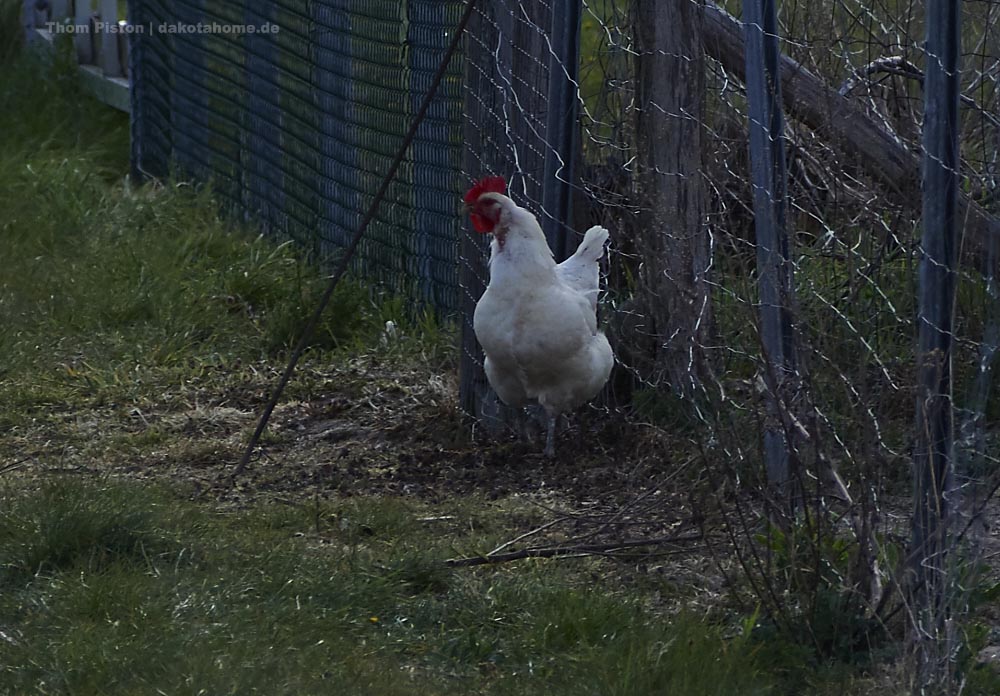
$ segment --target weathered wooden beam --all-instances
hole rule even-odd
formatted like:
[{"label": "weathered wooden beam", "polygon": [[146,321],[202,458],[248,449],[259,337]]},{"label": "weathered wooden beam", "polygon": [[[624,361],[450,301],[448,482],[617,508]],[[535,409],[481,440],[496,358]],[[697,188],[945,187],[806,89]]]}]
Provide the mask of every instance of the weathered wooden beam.
[{"label": "weathered wooden beam", "polygon": [[81,65],[78,69],[79,79],[87,91],[104,104],[125,112],[130,112],[130,84],[127,79],[119,77],[107,77],[97,66]]},{"label": "weathered wooden beam", "polygon": [[99,21],[97,35],[97,45],[99,49],[98,62],[106,77],[121,77],[124,73],[119,56],[119,40],[124,38],[123,34],[118,34],[117,0],[100,0],[99,11]]},{"label": "weathered wooden beam", "polygon": [[[114,108],[127,112],[131,110],[130,82],[126,77],[109,76],[96,65],[77,65],[77,73],[80,82],[85,89],[100,101]],[[33,44],[44,54],[51,55],[55,53],[55,43],[56,35],[46,29],[36,28],[30,31],[27,38],[28,42]],[[114,34],[116,56],[118,49],[117,41],[121,34]]]},{"label": "weathered wooden beam", "polygon": [[94,52],[95,37],[93,37],[91,19],[92,15],[89,0],[75,0],[74,5],[73,23],[76,27],[73,38],[79,64],[90,64],[94,62]]},{"label": "weathered wooden beam", "polygon": [[[918,211],[920,199],[921,164],[919,155],[888,131],[869,117],[854,103],[790,57],[782,55],[780,59],[780,77],[783,108],[788,115],[819,133],[831,147],[857,160],[871,176],[890,189],[901,194],[900,199]],[[745,81],[745,43],[742,23],[714,4],[706,3],[704,11],[704,36],[706,53],[719,62],[729,71]],[[1000,220],[964,194],[959,193],[955,221],[964,227],[964,237],[960,242],[964,263],[976,267],[982,264],[991,240],[1000,239]]]},{"label": "weathered wooden beam", "polygon": [[49,20],[53,22],[61,23],[65,20],[70,17],[70,13],[71,5],[70,0],[51,0],[49,3]]},{"label": "weathered wooden beam", "polygon": [[36,7],[35,0],[22,0],[22,27],[24,32],[25,40],[30,41],[34,33],[34,29],[41,24],[43,24],[38,16],[39,13]]}]

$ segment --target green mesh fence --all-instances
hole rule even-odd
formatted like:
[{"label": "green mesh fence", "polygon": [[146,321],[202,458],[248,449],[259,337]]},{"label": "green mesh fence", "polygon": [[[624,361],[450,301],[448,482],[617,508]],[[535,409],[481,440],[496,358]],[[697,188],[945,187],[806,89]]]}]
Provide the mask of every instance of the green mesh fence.
[{"label": "green mesh fence", "polygon": [[[330,258],[348,242],[387,169],[438,66],[463,5],[457,0],[407,0],[244,2],[237,0],[134,0],[129,3],[130,21],[142,29],[132,44],[133,165],[139,175],[163,177],[172,173],[212,182],[219,195],[239,213],[262,224],[270,232],[296,240],[319,258]],[[458,309],[457,249],[461,221],[457,207],[462,151],[462,65],[455,59],[405,161],[353,261],[354,271],[372,282],[417,298],[446,313]]]}]

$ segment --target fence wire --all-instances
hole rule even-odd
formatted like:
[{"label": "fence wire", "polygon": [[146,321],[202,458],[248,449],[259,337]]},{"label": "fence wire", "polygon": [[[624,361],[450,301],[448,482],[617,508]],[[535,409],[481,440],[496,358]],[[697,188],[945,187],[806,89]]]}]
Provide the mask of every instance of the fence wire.
[{"label": "fence wire", "polygon": [[[924,30],[922,4],[802,0],[779,6],[780,39],[787,64],[786,86],[789,236],[796,298],[795,329],[813,408],[840,459],[857,462],[892,460],[902,467],[912,430],[915,292],[920,216],[920,172]],[[620,362],[638,390],[679,389],[675,366],[657,359],[658,350],[672,338],[659,332],[640,339],[651,320],[645,307],[670,298],[648,296],[665,260],[643,255],[645,237],[678,235],[669,228],[649,230],[648,178],[661,179],[666,189],[694,177],[704,186],[703,229],[711,243],[704,275],[710,288],[712,330],[697,347],[712,367],[712,377],[696,376],[735,417],[756,413],[763,365],[757,330],[756,250],[748,151],[746,95],[741,57],[739,7],[692,4],[698,14],[706,94],[697,114],[677,111],[651,100],[642,101],[639,65],[658,49],[638,46],[635,3],[627,0],[585,0],[576,91],[581,115],[578,175],[573,181],[577,231],[600,221],[612,229],[613,247],[604,306]],[[543,220],[541,162],[554,145],[545,137],[546,79],[567,79],[547,44],[551,2],[499,0],[481,11],[480,31],[469,37],[466,95],[466,141],[477,145],[465,157],[465,180],[490,172],[509,175],[514,197]],[[979,383],[993,355],[992,321],[995,290],[986,269],[993,266],[989,241],[997,229],[998,96],[1000,3],[964,3],[963,93],[961,127],[964,192],[969,211],[957,317],[957,405],[979,408],[992,388]],[[704,135],[696,172],[658,170],[639,146],[644,136],[637,128],[655,128],[660,139],[696,120]],[[462,263],[471,267],[466,295],[474,300],[486,278],[479,248],[467,248]],[[892,147],[868,152],[867,132],[852,133],[839,120],[847,108]],[[729,453],[743,459],[742,447]]]},{"label": "fence wire", "polygon": [[[494,413],[470,323],[473,308],[487,281],[485,240],[465,230],[455,202],[468,182],[485,174],[505,174],[515,200],[537,214],[559,258],[574,249],[579,230],[600,222],[613,232],[602,313],[619,362],[606,407],[652,419],[675,394],[687,397],[722,454],[752,471],[760,445],[736,435],[758,427],[769,382],[757,322],[759,306],[743,36],[739,4],[621,0],[498,0],[483,4],[402,171],[354,261],[357,274],[462,317],[463,404],[480,415]],[[152,29],[135,36],[131,54],[134,165],[143,173],[166,177],[173,169],[209,181],[237,211],[326,258],[346,243],[429,82],[463,4],[457,0],[241,2],[237,0],[132,0],[129,21]],[[868,4],[859,0],[797,0],[778,7],[787,168],[787,212],[798,380],[784,398],[829,460],[885,472],[908,466],[914,400],[915,272],[919,251],[924,9],[917,1]],[[995,279],[1000,135],[998,2],[963,3],[961,135],[963,258],[956,311],[956,405],[961,411],[958,456],[982,473],[990,455],[988,423],[996,408],[992,370],[999,335]],[[270,33],[167,33],[152,27],[209,23],[278,27]],[[690,24],[688,35],[671,34],[672,20]],[[553,186],[568,191],[568,205],[549,196]],[[579,23],[565,21],[569,6],[580,12]],[[686,81],[688,94],[670,93]]]},{"label": "fence wire", "polygon": [[[926,31],[924,3],[913,0],[791,0],[776,7],[784,139],[770,150],[784,153],[787,174],[775,188],[751,176],[746,34],[737,0],[493,0],[479,3],[464,44],[354,265],[359,275],[457,315],[461,328],[461,405],[483,421],[501,425],[507,416],[483,376],[482,355],[471,327],[473,310],[488,280],[486,239],[466,228],[456,205],[467,184],[485,175],[505,175],[513,199],[536,214],[558,259],[564,258],[591,224],[604,224],[613,235],[599,312],[618,361],[606,394],[594,408],[612,420],[628,420],[698,453],[712,477],[769,495],[764,433],[782,433],[801,495],[818,510],[852,500],[839,519],[853,527],[866,577],[852,580],[869,613],[880,602],[878,564],[906,543],[899,510],[883,515],[885,496],[910,479],[919,370],[916,348],[921,225],[921,173]],[[278,33],[251,35],[149,33],[136,37],[131,55],[134,164],[141,171],[164,177],[172,168],[209,180],[235,209],[324,257],[346,244],[425,91],[463,5],[456,0],[291,0],[268,4],[223,0],[130,0],[132,23],[276,24]],[[995,357],[1000,343],[1000,294],[996,279],[1000,233],[1000,1],[961,2],[960,196],[955,222],[961,247],[953,332],[955,501],[977,497],[997,470]],[[755,209],[782,200],[785,256],[758,245]],[[782,304],[782,356],[769,347],[762,302]],[[762,291],[768,264],[776,264],[784,289]],[[645,453],[669,469],[673,451],[665,446]]]},{"label": "fence wire", "polygon": [[[129,4],[130,22],[146,30],[132,38],[133,164],[141,174],[164,177],[174,173],[212,182],[220,197],[242,215],[257,220],[269,232],[295,240],[322,260],[334,255],[349,241],[430,84],[463,4],[458,1],[427,0],[242,2],[238,0],[136,0]],[[459,224],[455,191],[460,187],[462,86],[460,62],[454,64],[422,125],[416,143],[357,253],[353,271],[375,283],[408,295],[447,313],[458,309],[457,248]],[[160,27],[214,26],[227,31],[162,31]],[[254,26],[253,33],[231,29]]]},{"label": "fence wire", "polygon": [[[911,481],[919,366],[916,349],[921,222],[921,174],[925,55],[924,3],[803,0],[777,4],[786,169],[785,224],[791,292],[781,298],[791,322],[792,373],[783,378],[762,334],[761,250],[755,226],[755,193],[773,201],[776,190],[755,191],[751,174],[745,42],[739,2],[582,0],[579,62],[568,66],[551,49],[552,1],[498,0],[481,9],[478,29],[467,42],[464,180],[498,172],[511,178],[514,199],[544,220],[544,158],[561,145],[547,134],[548,80],[571,80],[579,114],[579,136],[568,181],[573,193],[573,230],[604,223],[613,236],[600,311],[619,363],[600,411],[660,430],[682,455],[693,447],[725,480],[770,497],[765,433],[782,432],[791,451],[797,487],[816,510],[840,507],[841,533],[854,534],[868,575],[843,576],[861,616],[886,605],[889,558],[907,548],[907,510],[884,504]],[[960,122],[961,195],[955,223],[961,248],[953,331],[954,483],[947,495],[965,542],[972,517],[996,482],[997,386],[992,374],[1000,338],[1000,302],[995,275],[1000,234],[999,2],[961,3],[963,29]],[[488,278],[482,241],[468,237],[462,248],[464,406],[483,416],[503,416],[480,372],[481,355],[471,330],[471,312]],[[666,468],[677,465],[668,446],[654,454]],[[957,607],[968,600],[967,590],[955,590]]]}]

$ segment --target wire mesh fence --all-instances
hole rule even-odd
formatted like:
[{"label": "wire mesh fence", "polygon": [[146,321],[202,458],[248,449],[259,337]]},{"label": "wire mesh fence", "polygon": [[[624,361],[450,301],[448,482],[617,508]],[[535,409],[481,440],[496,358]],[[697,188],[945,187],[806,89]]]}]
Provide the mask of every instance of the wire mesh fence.
[{"label": "wire mesh fence", "polygon": [[[571,230],[602,222],[613,232],[602,310],[619,364],[603,409],[656,428],[671,429],[678,409],[696,416],[685,436],[722,478],[759,492],[762,505],[789,535],[775,479],[797,490],[799,510],[816,509],[818,527],[833,508],[840,525],[828,534],[854,536],[857,566],[836,571],[860,617],[878,615],[886,606],[909,606],[888,588],[906,585],[906,577],[885,569],[909,549],[901,514],[882,502],[910,477],[913,449],[927,423],[913,420],[926,354],[917,355],[917,331],[930,317],[917,306],[924,220],[921,194],[927,63],[925,4],[808,0],[779,4],[773,26],[759,15],[748,28],[738,3],[583,0],[578,54],[557,55],[551,2],[500,0],[483,9],[466,53],[466,179],[497,172],[512,177],[514,197],[543,221],[552,215],[540,187],[569,184]],[[938,483],[955,516],[949,524],[956,544],[963,543],[995,475],[996,384],[992,377],[997,346],[996,241],[1000,233],[998,184],[1000,41],[1000,3],[961,3],[959,158],[960,188],[950,222],[959,241],[952,328],[936,327],[949,335],[953,385],[943,396],[956,415],[949,484]],[[465,408],[489,417],[501,412],[476,368],[481,360],[468,321],[487,277],[482,244],[473,239],[463,244]],[[553,80],[571,83],[579,116],[578,140],[569,147],[548,129]],[[764,587],[772,580],[774,551],[781,543],[771,537],[748,563]],[[969,599],[951,564],[950,600],[963,607]],[[552,151],[575,161],[555,176],[543,164]],[[753,88],[780,99],[770,110],[753,107]],[[778,616],[787,600],[761,591],[760,598]],[[816,558],[829,553],[815,529],[808,533]],[[936,636],[909,608],[906,612],[918,634]],[[549,240],[559,257],[575,237]],[[753,159],[769,151],[758,177]],[[763,238],[761,225],[775,227],[779,235]],[[747,547],[761,542],[743,527]],[[768,56],[766,43],[777,35],[776,51]]]},{"label": "wire mesh fence", "polygon": [[[657,428],[669,428],[680,409],[696,424],[683,434],[708,464],[774,502],[768,448],[778,442],[801,502],[819,509],[851,501],[844,514],[871,561],[901,535],[899,524],[880,512],[885,489],[909,476],[918,385],[917,336],[924,109],[926,18],[924,4],[913,1],[797,0],[777,5],[774,26],[761,16],[747,29],[740,4],[679,0],[497,0],[479,4],[464,45],[356,262],[357,273],[457,314],[462,328],[462,405],[480,418],[503,421],[503,410],[488,387],[471,323],[473,309],[488,280],[486,239],[463,228],[457,201],[467,182],[492,173],[505,175],[514,201],[537,214],[558,260],[569,254],[590,224],[605,224],[613,234],[601,311],[618,363],[600,410]],[[134,160],[140,170],[164,176],[172,165],[207,179],[239,210],[324,256],[344,245],[427,87],[463,3],[430,0],[251,3],[217,0],[131,1],[132,23],[209,22],[279,26],[272,34],[141,35],[132,49]],[[993,370],[1000,332],[995,274],[1000,223],[1000,32],[1000,2],[962,2],[959,152],[961,184],[953,219],[959,242],[952,349],[956,422],[954,500],[975,496],[998,461],[991,448],[997,411]],[[877,605],[879,579],[867,576],[863,602]],[[752,96],[758,87],[777,100],[761,112]],[[763,211],[769,210],[776,238],[761,237]],[[757,173],[751,160],[764,149],[772,159]]]},{"label": "wire mesh fence", "polygon": [[[614,235],[603,309],[621,372],[609,403],[651,403],[671,392],[689,396],[705,420],[739,431],[744,420],[756,418],[768,376],[760,341],[757,243],[749,152],[745,29],[737,6],[633,0],[500,0],[480,6],[461,61],[455,61],[410,154],[355,262],[359,274],[469,319],[487,278],[485,240],[463,232],[456,199],[467,182],[487,173],[505,174],[516,201],[538,214],[558,258],[568,254],[586,225],[603,222]],[[225,201],[323,257],[345,245],[430,80],[463,3],[432,0],[253,3],[216,0],[136,0],[129,5],[131,24],[149,28],[133,36],[133,164],[142,173],[165,176],[174,168],[212,181]],[[795,295],[789,301],[801,381],[785,398],[803,404],[837,461],[904,465],[911,435],[922,110],[924,13],[922,4],[801,0],[780,5],[778,23],[787,184],[788,267]],[[963,411],[962,440],[987,457],[983,431],[996,339],[993,280],[998,199],[998,3],[989,1],[963,4],[960,221],[964,235],[957,308],[956,397]],[[468,330],[463,343],[466,407],[479,413],[486,397],[474,338]],[[157,30],[211,24],[257,28],[255,32]],[[746,462],[748,443],[737,438],[726,455]]]},{"label": "wire mesh fence", "polygon": [[[174,171],[212,182],[220,197],[242,215],[255,218],[270,232],[295,240],[323,260],[347,244],[428,87],[462,3],[425,0],[366,2],[310,2],[306,0],[272,3],[207,0],[137,0],[129,4],[130,22],[143,30],[132,35],[133,163],[139,174],[163,177]],[[354,270],[371,281],[408,294],[447,312],[458,309],[457,246],[459,224],[455,192],[460,187],[462,83],[460,63],[454,64],[422,125],[413,149],[356,256]]]},{"label": "wire mesh fence", "polygon": [[[758,323],[757,250],[749,156],[744,30],[738,8],[690,2],[689,36],[670,36],[668,3],[587,0],[582,5],[580,62],[567,67],[551,47],[552,2],[491,2],[467,42],[465,179],[496,172],[510,175],[515,198],[545,220],[543,162],[549,153],[567,156],[547,134],[549,80],[572,81],[581,119],[569,181],[573,194],[574,230],[602,221],[612,230],[614,240],[605,307],[621,367],[639,390],[710,390],[715,411],[755,415],[764,369]],[[790,269],[795,289],[793,319],[806,396],[838,459],[857,462],[905,461],[912,423],[917,241],[919,237],[924,11],[917,2],[886,5],[812,0],[779,7],[780,71],[785,109]],[[962,116],[964,261],[959,304],[959,384],[971,384],[982,361],[984,319],[992,303],[982,271],[991,265],[989,243],[997,231],[997,63],[996,2],[966,5]],[[470,241],[463,253],[467,299],[474,301],[486,279],[481,248]],[[703,304],[682,322],[673,298]],[[695,86],[688,95],[675,95],[682,77]],[[679,212],[672,197],[683,196],[687,210]],[[686,146],[685,156],[660,151]]]}]

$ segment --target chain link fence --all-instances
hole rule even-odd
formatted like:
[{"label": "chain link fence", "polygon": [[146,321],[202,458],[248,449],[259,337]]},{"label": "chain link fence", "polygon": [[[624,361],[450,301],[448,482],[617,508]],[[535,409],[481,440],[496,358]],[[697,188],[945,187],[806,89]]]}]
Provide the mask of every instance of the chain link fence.
[{"label": "chain link fence", "polygon": [[[760,307],[753,179],[750,169],[744,33],[739,7],[691,2],[684,12],[665,9],[678,4],[619,0],[584,0],[579,63],[568,64],[554,51],[552,1],[500,0],[481,10],[479,27],[467,40],[465,179],[489,172],[509,175],[515,199],[546,221],[543,188],[553,182],[571,187],[571,229],[604,222],[612,231],[613,245],[603,306],[622,372],[630,377],[632,392],[699,393],[712,406],[701,413],[708,421],[754,418],[767,384],[758,318]],[[914,350],[921,208],[920,183],[924,26],[922,4],[802,1],[779,6],[780,72],[786,121],[788,271],[794,287],[790,308],[802,383],[787,398],[807,402],[833,458],[846,462],[907,466],[914,402]],[[999,3],[963,4],[961,146],[963,183],[957,220],[963,240],[956,323],[956,403],[981,416],[993,387],[988,375],[995,346],[993,271],[998,220],[998,78],[1000,71]],[[581,123],[571,165],[551,179],[545,176],[545,157],[567,154],[547,132],[552,80],[571,82]],[[487,277],[482,263],[483,249],[474,239],[464,248],[465,296],[473,303]],[[677,37],[663,24],[679,15],[692,28],[689,36]],[[740,462],[749,457],[744,437],[728,454]],[[573,246],[549,236],[558,258]],[[686,75],[695,88],[680,96],[677,85]],[[659,206],[682,196],[684,205]]]},{"label": "chain link fence", "polygon": [[[766,414],[761,406],[770,376],[761,337],[759,263],[749,145],[745,30],[737,4],[632,0],[497,0],[478,7],[460,60],[454,61],[407,160],[354,263],[357,274],[461,317],[463,325],[463,404],[476,415],[494,413],[470,323],[472,310],[487,280],[485,239],[465,232],[456,201],[468,182],[485,174],[505,174],[514,199],[538,215],[558,259],[568,255],[586,226],[602,222],[613,232],[602,311],[620,363],[608,407],[654,412],[675,395],[686,397],[713,431],[741,432]],[[915,395],[914,360],[925,29],[922,3],[872,4],[853,0],[797,0],[777,8],[787,196],[766,190],[766,199],[786,201],[788,309],[798,375],[781,396],[803,429],[814,428],[828,459],[889,472],[907,466]],[[240,2],[233,0],[130,1],[130,22],[138,28],[131,50],[134,167],[140,174],[164,177],[176,171],[208,181],[234,209],[325,258],[346,244],[410,121],[443,52],[463,3],[434,0]],[[987,1],[962,4],[961,203],[962,253],[956,313],[956,403],[962,409],[960,458],[990,458],[987,429],[997,335],[994,280],[998,205],[1000,3]],[[713,439],[734,462],[757,461],[752,441]],[[183,31],[208,24],[231,30]]]}]

